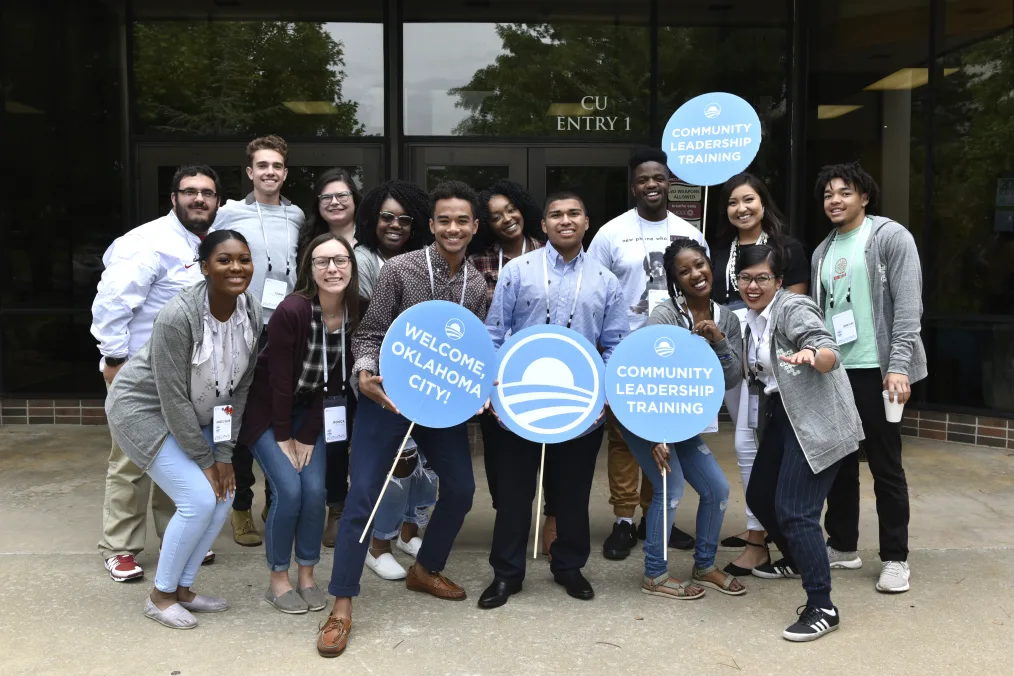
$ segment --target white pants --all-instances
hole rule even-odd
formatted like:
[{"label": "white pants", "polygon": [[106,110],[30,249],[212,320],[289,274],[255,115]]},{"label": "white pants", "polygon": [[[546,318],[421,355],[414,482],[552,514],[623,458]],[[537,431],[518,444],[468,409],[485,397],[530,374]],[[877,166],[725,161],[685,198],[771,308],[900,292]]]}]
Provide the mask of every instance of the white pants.
[{"label": "white pants", "polygon": [[[749,409],[749,389],[745,381],[725,392],[725,404],[735,425],[734,445],[740,470],[743,489],[745,495],[757,451],[757,447],[754,432],[748,425]],[[765,529],[752,512],[746,505],[747,530],[760,531]],[[741,324],[741,329],[745,332],[746,323],[745,318],[746,308],[733,311],[739,317]]]}]

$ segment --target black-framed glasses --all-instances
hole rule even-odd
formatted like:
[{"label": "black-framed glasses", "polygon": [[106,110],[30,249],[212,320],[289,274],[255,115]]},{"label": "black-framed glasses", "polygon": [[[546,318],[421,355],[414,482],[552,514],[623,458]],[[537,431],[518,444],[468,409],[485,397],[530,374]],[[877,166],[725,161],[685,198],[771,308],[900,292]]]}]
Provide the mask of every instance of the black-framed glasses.
[{"label": "black-framed glasses", "polygon": [[765,286],[777,278],[772,275],[764,273],[756,276],[752,276],[748,274],[742,273],[737,276],[737,278],[739,285],[745,288],[755,281],[758,286]]},{"label": "black-framed glasses", "polygon": [[352,193],[348,191],[340,191],[342,192],[328,193],[318,195],[319,202],[323,205],[329,205],[332,201],[336,201],[340,204],[344,205],[348,203],[350,198],[352,197]]},{"label": "black-framed glasses", "polygon": [[321,256],[312,258],[313,267],[319,270],[326,270],[330,265],[333,262],[338,269],[343,269],[349,266],[350,261],[350,257],[345,255],[338,255],[334,256]]},{"label": "black-framed glasses", "polygon": [[218,194],[217,192],[209,189],[200,190],[192,188],[184,188],[174,191],[178,194],[191,199],[195,198],[199,195],[205,199],[209,200],[217,198]]},{"label": "black-framed glasses", "polygon": [[379,212],[379,219],[386,224],[391,224],[396,220],[404,227],[410,227],[413,222],[413,217],[406,214],[396,216],[395,214],[385,211]]}]

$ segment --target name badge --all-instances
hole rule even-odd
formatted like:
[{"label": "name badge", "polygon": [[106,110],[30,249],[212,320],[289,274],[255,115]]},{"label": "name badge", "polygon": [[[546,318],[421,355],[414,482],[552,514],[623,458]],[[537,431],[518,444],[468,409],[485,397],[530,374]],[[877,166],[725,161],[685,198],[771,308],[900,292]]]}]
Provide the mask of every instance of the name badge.
[{"label": "name badge", "polygon": [[327,396],[324,402],[324,417],[325,441],[329,443],[346,441],[348,439],[347,432],[347,401],[345,396]]},{"label": "name badge", "polygon": [[650,316],[654,309],[665,302],[669,299],[668,291],[663,289],[648,289],[648,315]]},{"label": "name badge", "polygon": [[702,431],[703,434],[718,433],[719,431],[719,420],[717,416],[709,426]]},{"label": "name badge", "polygon": [[270,309],[275,309],[287,295],[288,289],[287,283],[281,280],[265,278],[261,302],[263,308]]},{"label": "name badge", "polygon": [[759,417],[759,397],[760,389],[758,384],[749,385],[748,408],[748,427],[752,429],[757,429]]},{"label": "name badge", "polygon": [[853,311],[850,309],[832,316],[832,321],[835,332],[836,341],[839,346],[848,344],[857,340],[858,337],[856,323]]},{"label": "name badge", "polygon": [[230,405],[214,406],[213,413],[213,441],[217,443],[231,441],[232,437],[232,423],[233,407]]}]

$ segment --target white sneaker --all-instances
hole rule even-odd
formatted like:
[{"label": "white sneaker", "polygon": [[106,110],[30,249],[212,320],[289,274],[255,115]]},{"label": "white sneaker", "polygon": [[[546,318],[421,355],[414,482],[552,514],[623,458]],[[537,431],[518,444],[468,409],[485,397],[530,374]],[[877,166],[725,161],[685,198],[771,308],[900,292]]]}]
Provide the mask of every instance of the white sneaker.
[{"label": "white sneaker", "polygon": [[377,557],[368,552],[366,560],[366,566],[381,578],[387,580],[398,580],[406,578],[407,574],[406,570],[401,566],[391,553],[386,552]]},{"label": "white sneaker", "polygon": [[839,551],[829,546],[826,547],[831,569],[851,569],[853,570],[862,568],[862,561],[856,551],[847,552]]},{"label": "white sneaker", "polygon": [[891,561],[887,561],[882,564],[882,571],[876,587],[877,591],[888,593],[899,593],[908,591],[910,587],[909,581],[910,577],[910,570],[908,562]]},{"label": "white sneaker", "polygon": [[400,534],[399,535],[396,540],[396,545],[398,549],[415,558],[416,558],[422,545],[422,539],[417,536],[412,537],[408,542],[403,541]]}]

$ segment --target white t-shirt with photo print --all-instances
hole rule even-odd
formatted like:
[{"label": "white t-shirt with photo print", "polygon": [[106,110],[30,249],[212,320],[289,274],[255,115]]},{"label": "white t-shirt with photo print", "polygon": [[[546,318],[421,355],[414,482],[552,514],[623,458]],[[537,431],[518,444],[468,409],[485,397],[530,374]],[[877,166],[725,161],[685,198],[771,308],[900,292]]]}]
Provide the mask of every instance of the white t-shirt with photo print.
[{"label": "white t-shirt with photo print", "polygon": [[662,257],[665,249],[673,241],[680,238],[692,239],[708,248],[701,231],[686,221],[669,212],[666,221],[651,221],[643,219],[634,208],[604,224],[592,240],[587,253],[616,275],[621,284],[631,332],[645,324],[654,305],[668,299]]}]

